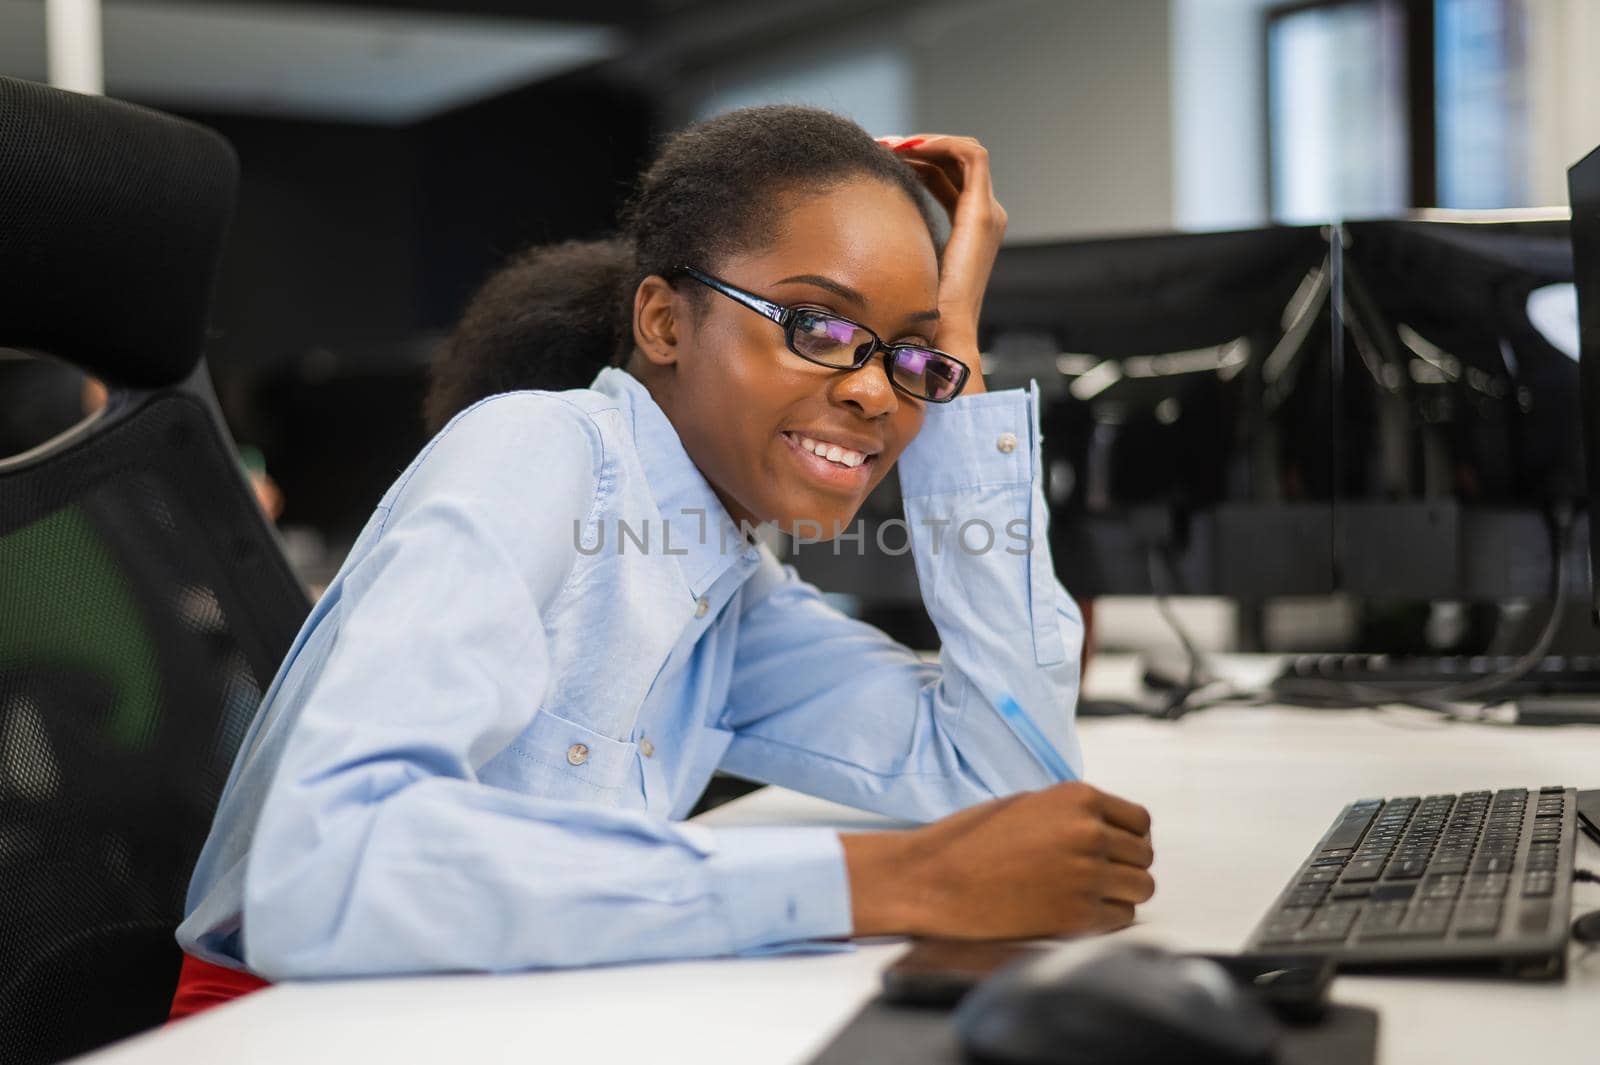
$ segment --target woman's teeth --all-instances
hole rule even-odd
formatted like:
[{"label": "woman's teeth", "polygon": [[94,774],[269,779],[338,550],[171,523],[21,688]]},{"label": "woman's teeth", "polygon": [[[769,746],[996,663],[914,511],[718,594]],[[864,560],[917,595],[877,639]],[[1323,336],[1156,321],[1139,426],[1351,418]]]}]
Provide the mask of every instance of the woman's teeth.
[{"label": "woman's teeth", "polygon": [[858,467],[866,461],[867,456],[863,453],[806,437],[798,435],[796,438],[803,449],[825,459],[848,468]]}]

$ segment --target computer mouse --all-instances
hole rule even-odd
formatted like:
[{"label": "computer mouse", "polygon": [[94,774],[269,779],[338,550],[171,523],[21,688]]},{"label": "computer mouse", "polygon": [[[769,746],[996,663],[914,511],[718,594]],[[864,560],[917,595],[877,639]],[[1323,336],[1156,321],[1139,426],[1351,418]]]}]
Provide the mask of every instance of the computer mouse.
[{"label": "computer mouse", "polygon": [[1070,946],[1003,967],[967,995],[953,1015],[957,1036],[970,1059],[990,1065],[1270,1065],[1281,1028],[1265,1007],[1239,988],[1217,963],[1199,958],[1183,958],[1147,945],[1101,944]]}]

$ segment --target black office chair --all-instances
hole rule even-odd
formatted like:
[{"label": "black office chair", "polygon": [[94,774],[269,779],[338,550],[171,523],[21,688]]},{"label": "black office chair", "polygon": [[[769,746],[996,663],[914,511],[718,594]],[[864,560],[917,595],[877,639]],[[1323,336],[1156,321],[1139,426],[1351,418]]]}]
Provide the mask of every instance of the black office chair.
[{"label": "black office chair", "polygon": [[203,127],[131,105],[0,77],[0,346],[43,353],[104,380],[111,395],[102,412],[34,449],[0,461],[0,1063],[53,1062],[164,1021],[181,958],[173,939],[192,869],[240,739],[310,606],[249,490],[200,359],[213,280],[236,191],[238,165],[229,144]]}]

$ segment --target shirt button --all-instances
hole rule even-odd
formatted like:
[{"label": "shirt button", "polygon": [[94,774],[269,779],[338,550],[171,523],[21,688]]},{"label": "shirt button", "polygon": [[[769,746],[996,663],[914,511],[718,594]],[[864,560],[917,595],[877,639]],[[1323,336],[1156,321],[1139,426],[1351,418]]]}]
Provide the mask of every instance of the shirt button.
[{"label": "shirt button", "polygon": [[703,618],[707,613],[709,609],[709,602],[707,598],[703,597],[697,601],[695,612],[695,618]]},{"label": "shirt button", "polygon": [[587,760],[589,753],[589,748],[584,744],[579,743],[569,746],[566,757],[570,765],[577,766],[584,764]]},{"label": "shirt button", "polygon": [[655,747],[651,741],[647,739],[641,739],[639,746],[640,752],[646,757],[652,757],[655,751]]},{"label": "shirt button", "polygon": [[996,442],[997,449],[1003,453],[1010,454],[1016,449],[1018,442],[1016,435],[1010,432],[1005,432],[1000,435]]}]

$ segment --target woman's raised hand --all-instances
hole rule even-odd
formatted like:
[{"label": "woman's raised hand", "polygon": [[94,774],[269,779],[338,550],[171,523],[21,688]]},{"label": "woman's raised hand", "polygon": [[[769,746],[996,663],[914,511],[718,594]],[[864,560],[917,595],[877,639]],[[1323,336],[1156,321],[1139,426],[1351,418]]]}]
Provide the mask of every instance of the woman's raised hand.
[{"label": "woman's raised hand", "polygon": [[942,258],[939,300],[940,322],[935,342],[942,349],[968,362],[974,372],[965,393],[983,391],[978,355],[978,323],[984,295],[1007,224],[1007,212],[995,197],[987,149],[972,137],[920,133],[909,137],[883,137],[878,140],[910,163],[930,193],[950,216],[951,230]]}]

